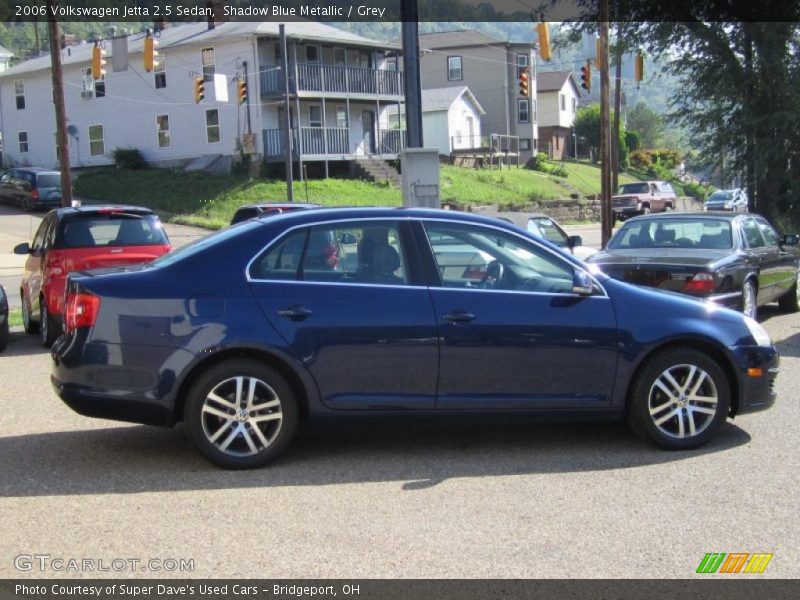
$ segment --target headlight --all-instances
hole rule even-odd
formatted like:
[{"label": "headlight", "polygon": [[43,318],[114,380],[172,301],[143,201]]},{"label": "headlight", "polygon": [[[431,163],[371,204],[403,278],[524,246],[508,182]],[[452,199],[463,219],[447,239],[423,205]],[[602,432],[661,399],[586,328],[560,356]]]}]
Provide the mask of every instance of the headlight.
[{"label": "headlight", "polygon": [[766,331],[759,323],[750,317],[744,316],[745,323],[758,346],[771,346],[772,343],[768,333]]},{"label": "headlight", "polygon": [[732,203],[730,202],[725,202],[724,204],[724,208],[727,209],[731,209],[732,207]]}]

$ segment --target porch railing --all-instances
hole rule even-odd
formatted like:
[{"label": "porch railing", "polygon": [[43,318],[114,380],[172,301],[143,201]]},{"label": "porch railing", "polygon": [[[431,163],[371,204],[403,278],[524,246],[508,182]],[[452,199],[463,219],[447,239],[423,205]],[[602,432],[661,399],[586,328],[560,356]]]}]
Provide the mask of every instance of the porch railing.
[{"label": "porch railing", "polygon": [[[302,155],[351,155],[349,130],[344,128],[302,127],[292,129],[294,154],[296,156],[302,151]],[[285,156],[286,152],[284,148],[282,129],[263,129],[264,156],[269,157]]]},{"label": "porch railing", "polygon": [[378,129],[378,154],[400,154],[404,147],[405,141],[405,131],[398,129]]},{"label": "porch railing", "polygon": [[[357,67],[349,67],[311,63],[301,63],[296,65],[295,76],[290,79],[290,91],[294,93],[298,91],[379,95],[403,96],[403,74],[398,71]],[[260,73],[261,96],[269,96],[282,93],[283,87],[281,70],[277,68],[268,68]]]}]

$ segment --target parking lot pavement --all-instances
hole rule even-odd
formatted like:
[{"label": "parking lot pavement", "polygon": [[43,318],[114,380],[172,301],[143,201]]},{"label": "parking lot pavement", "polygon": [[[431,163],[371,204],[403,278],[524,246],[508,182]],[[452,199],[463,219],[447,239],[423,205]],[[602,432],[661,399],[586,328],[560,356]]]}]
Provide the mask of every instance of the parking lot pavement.
[{"label": "parking lot pavement", "polygon": [[[782,369],[777,382],[778,402],[772,410],[735,419],[712,444],[695,451],[665,452],[637,441],[622,424],[540,424],[494,421],[322,425],[303,431],[283,457],[271,467],[255,471],[226,472],[209,465],[192,449],[184,431],[129,425],[81,417],[64,406],[49,387],[50,356],[31,339],[18,332],[0,359],[0,531],[0,577],[79,576],[92,573],[17,572],[13,557],[33,553],[70,558],[182,558],[194,560],[193,577],[624,577],[691,578],[706,552],[769,552],[775,555],[762,577],[800,577],[800,543],[796,493],[800,479],[796,426],[800,418],[800,394],[794,380],[800,369],[800,316],[783,314],[771,307],[762,310],[762,320],[783,353]],[[180,577],[186,572],[137,572],[132,575]]]}]

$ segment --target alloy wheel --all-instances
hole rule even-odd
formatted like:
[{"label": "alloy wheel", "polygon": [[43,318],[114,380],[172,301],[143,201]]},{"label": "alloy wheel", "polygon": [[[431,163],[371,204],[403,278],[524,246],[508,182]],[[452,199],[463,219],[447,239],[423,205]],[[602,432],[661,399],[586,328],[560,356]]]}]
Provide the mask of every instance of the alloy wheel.
[{"label": "alloy wheel", "polygon": [[28,305],[25,298],[23,293],[21,298],[23,326],[25,331],[28,332],[30,329],[30,314]]},{"label": "alloy wheel", "polygon": [[742,310],[743,314],[752,318],[755,318],[757,312],[756,299],[756,295],[754,287],[751,281],[746,281],[742,288]]},{"label": "alloy wheel", "polygon": [[208,441],[225,454],[238,457],[255,455],[270,447],[280,432],[283,422],[283,414],[281,401],[274,389],[262,380],[252,376],[237,376],[223,381],[215,386],[206,396],[202,406],[201,422],[203,431]]},{"label": "alloy wheel", "polygon": [[660,432],[668,437],[682,439],[699,435],[709,427],[717,414],[719,395],[713,378],[703,369],[696,365],[688,364],[679,364],[665,369],[655,380],[649,391],[648,402],[649,413],[653,423]]}]

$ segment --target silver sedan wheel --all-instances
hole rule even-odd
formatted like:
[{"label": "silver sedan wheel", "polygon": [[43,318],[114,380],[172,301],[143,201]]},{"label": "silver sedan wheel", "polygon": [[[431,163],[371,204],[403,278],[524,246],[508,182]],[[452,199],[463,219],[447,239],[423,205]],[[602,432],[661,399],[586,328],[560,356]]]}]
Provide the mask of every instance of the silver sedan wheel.
[{"label": "silver sedan wheel", "polygon": [[660,432],[669,437],[682,439],[695,436],[703,432],[713,421],[718,409],[718,391],[712,377],[699,366],[687,364],[681,364],[670,367],[661,373],[650,388],[648,402],[649,413],[654,424]]},{"label": "silver sedan wheel", "polygon": [[223,381],[214,387],[205,398],[202,409],[201,421],[204,433],[209,442],[222,452],[232,456],[250,456],[260,453],[272,444],[280,432],[283,420],[281,401],[273,388],[258,378],[247,376],[238,376]]},{"label": "silver sedan wheel", "polygon": [[743,314],[752,318],[755,318],[757,310],[756,291],[751,281],[746,281],[743,286],[742,291],[742,310]]}]

